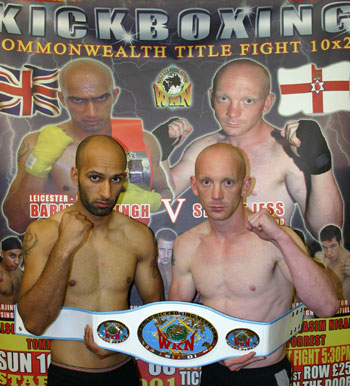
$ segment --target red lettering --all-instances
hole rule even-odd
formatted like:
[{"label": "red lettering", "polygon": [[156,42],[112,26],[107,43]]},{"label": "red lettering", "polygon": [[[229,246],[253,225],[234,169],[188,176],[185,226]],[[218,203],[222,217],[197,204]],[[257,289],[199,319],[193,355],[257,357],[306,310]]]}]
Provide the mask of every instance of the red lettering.
[{"label": "red lettering", "polygon": [[37,218],[39,215],[39,205],[37,204],[30,204],[30,217],[33,218]]},{"label": "red lettering", "polygon": [[279,216],[284,214],[284,206],[283,202],[277,202],[275,208],[276,206],[276,214],[279,215]]},{"label": "red lettering", "polygon": [[159,345],[160,349],[164,349],[162,348],[168,349],[171,343],[171,341],[170,341],[164,337],[158,327],[157,327],[159,339]]},{"label": "red lettering", "polygon": [[193,217],[196,218],[200,218],[202,215],[201,204],[197,203],[193,205]]},{"label": "red lettering", "polygon": [[42,204],[40,208],[40,216],[41,218],[45,218],[49,217],[49,213],[48,209],[47,204]]}]

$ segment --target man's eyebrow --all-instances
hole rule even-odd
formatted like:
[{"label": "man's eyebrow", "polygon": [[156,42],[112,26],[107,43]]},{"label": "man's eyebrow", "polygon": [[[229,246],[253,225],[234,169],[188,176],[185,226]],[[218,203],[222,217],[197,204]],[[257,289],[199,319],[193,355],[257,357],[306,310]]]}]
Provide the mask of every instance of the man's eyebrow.
[{"label": "man's eyebrow", "polygon": [[[101,172],[94,170],[91,170],[87,171],[87,173],[88,175],[93,174],[101,176],[104,176],[105,174]],[[121,173],[117,173],[113,175],[113,177],[117,177],[124,176],[126,172],[124,171],[119,172]]]},{"label": "man's eyebrow", "polygon": [[103,173],[95,170],[90,170],[86,172],[88,173],[86,174],[94,174],[103,175]]},{"label": "man's eyebrow", "polygon": [[111,95],[111,93],[109,92],[102,94],[98,96],[90,98],[84,98],[77,96],[73,96],[75,95],[68,96],[68,99],[71,100],[78,99],[83,101],[90,100],[88,99],[96,100],[100,98],[106,97],[110,97]]}]

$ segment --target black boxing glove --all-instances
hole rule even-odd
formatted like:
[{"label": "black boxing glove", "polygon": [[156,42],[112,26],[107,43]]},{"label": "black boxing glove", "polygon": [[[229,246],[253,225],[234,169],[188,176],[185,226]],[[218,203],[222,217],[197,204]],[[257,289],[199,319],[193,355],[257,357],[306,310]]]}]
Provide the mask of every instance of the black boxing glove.
[{"label": "black boxing glove", "polygon": [[173,118],[168,121],[167,122],[160,125],[152,131],[152,133],[157,139],[160,145],[162,153],[161,161],[163,161],[167,160],[169,156],[174,149],[176,145],[177,145],[181,138],[181,136],[178,138],[170,138],[168,133],[169,131],[168,125],[180,118]]},{"label": "black boxing glove", "polygon": [[332,163],[331,154],[327,143],[317,122],[310,120],[300,120],[296,133],[297,138],[302,142],[298,150],[300,157],[297,162],[302,170],[312,175],[322,174],[331,169]]}]

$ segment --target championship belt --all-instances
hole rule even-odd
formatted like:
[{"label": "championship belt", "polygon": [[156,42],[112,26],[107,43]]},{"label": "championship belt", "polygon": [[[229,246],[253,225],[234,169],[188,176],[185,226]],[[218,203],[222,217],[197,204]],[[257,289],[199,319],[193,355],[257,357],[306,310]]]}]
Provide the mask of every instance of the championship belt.
[{"label": "championship belt", "polygon": [[[303,304],[297,306],[271,322],[261,322],[238,319],[199,304],[182,302],[168,302],[149,303],[136,309],[112,312],[96,312],[80,309],[63,307],[58,317],[47,329],[41,337],[51,339],[84,341],[84,329],[87,324],[92,325],[94,341],[102,348],[125,353],[148,362],[164,366],[179,367],[198,367],[229,358],[240,356],[252,350],[256,353],[255,357],[266,357],[275,351],[301,329],[304,309]],[[15,313],[15,329],[17,335],[31,335],[25,328],[16,306]]]},{"label": "championship belt", "polygon": [[152,185],[153,175],[153,171],[150,153],[143,140],[143,135],[142,120],[140,119],[114,118],[111,119],[112,133],[112,137],[116,139],[121,144],[125,151],[127,156],[127,160],[128,178],[131,183],[138,184],[148,189],[150,189]]}]

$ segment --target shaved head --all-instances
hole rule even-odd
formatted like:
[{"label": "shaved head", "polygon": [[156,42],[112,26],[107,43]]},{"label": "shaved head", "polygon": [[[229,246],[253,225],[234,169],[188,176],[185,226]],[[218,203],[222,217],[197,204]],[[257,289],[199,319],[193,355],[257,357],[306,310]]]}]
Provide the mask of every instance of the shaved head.
[{"label": "shaved head", "polygon": [[126,155],[124,150],[122,146],[113,138],[109,136],[103,135],[92,135],[84,139],[79,145],[77,149],[75,162],[76,164],[76,168],[79,170],[84,163],[85,158],[90,152],[103,151],[110,149],[118,154],[119,153],[123,160],[125,164],[124,170],[126,167]]},{"label": "shaved head", "polygon": [[218,143],[209,146],[202,150],[198,156],[195,163],[195,171],[196,177],[200,173],[201,163],[211,162],[212,155],[219,155],[230,157],[234,163],[235,162],[238,161],[240,164],[239,172],[239,176],[242,180],[246,177],[247,169],[246,157],[240,149],[230,144],[224,143]]},{"label": "shaved head", "polygon": [[109,85],[112,90],[114,86],[114,79],[111,70],[103,63],[93,59],[87,58],[81,58],[69,62],[60,70],[59,79],[59,84],[62,92],[64,92],[69,84],[73,81],[83,82],[86,77],[93,75],[99,78],[101,82],[104,82]]},{"label": "shaved head", "polygon": [[214,77],[212,87],[213,93],[215,93],[217,85],[220,79],[224,76],[230,76],[231,70],[239,70],[240,68],[253,71],[260,75],[260,82],[265,94],[268,95],[270,92],[271,84],[270,75],[268,71],[265,67],[258,63],[252,60],[248,59],[237,59],[229,62],[219,68]]}]

